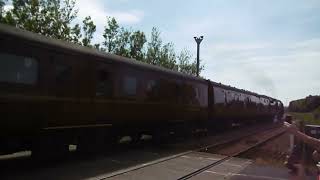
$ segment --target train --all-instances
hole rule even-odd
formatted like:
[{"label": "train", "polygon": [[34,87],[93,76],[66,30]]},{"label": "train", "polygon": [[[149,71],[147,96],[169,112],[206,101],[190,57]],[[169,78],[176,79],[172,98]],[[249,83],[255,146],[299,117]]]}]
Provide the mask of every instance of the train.
[{"label": "train", "polygon": [[119,138],[127,135],[135,139],[140,139],[142,134],[149,134],[156,138],[160,138],[171,133],[189,133],[201,128],[210,131],[218,128],[228,128],[233,124],[267,120],[283,114],[283,105],[281,101],[274,98],[229,86],[206,79],[181,73],[127,58],[47,37],[6,25],[0,23],[0,154],[7,154],[19,151],[31,150],[33,154],[40,154],[44,151],[59,152],[64,152],[70,144],[77,144],[77,149],[85,151],[96,149],[110,145]]}]

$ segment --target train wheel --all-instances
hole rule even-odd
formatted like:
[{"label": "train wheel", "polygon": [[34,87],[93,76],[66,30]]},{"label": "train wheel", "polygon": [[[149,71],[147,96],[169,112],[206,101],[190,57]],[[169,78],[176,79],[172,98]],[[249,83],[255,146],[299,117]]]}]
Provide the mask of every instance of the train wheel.
[{"label": "train wheel", "polygon": [[138,144],[140,142],[142,135],[140,134],[134,134],[130,136],[131,138],[131,143],[134,144]]}]

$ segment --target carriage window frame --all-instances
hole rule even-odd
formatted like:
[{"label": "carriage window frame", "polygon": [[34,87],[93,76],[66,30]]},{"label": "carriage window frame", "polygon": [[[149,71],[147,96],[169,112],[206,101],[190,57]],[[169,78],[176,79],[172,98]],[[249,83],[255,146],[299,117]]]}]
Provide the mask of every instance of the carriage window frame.
[{"label": "carriage window frame", "polygon": [[[25,85],[31,85],[29,86],[37,85],[39,81],[39,60],[31,56],[19,55],[14,53],[6,52],[0,52],[0,54],[1,60],[0,65],[2,61],[7,63],[5,64],[8,65],[13,62],[17,63],[16,64],[15,71],[12,71],[9,67],[1,66],[4,69],[9,70],[6,75],[2,72],[6,72],[1,70],[1,71],[0,76],[0,83],[18,84]],[[24,69],[20,69],[20,71],[19,72],[17,68],[18,66],[22,66],[22,68],[26,68]],[[26,72],[26,69],[31,69],[29,68],[33,68],[31,70],[30,72]],[[26,75],[26,73],[30,73],[26,76],[20,75],[22,74]],[[2,57],[1,56],[6,56],[9,58]],[[29,80],[25,78],[29,76]],[[3,73],[3,77],[2,75],[1,77],[1,73]],[[4,76],[7,76],[6,79]],[[1,78],[4,77],[4,79]]]},{"label": "carriage window frame", "polygon": [[199,88],[200,87],[194,86],[195,96],[196,101],[200,102],[201,98],[201,94]]},{"label": "carriage window frame", "polygon": [[124,77],[123,75],[122,82],[122,94],[125,96],[136,96],[138,93],[138,78],[136,76],[126,75]]}]

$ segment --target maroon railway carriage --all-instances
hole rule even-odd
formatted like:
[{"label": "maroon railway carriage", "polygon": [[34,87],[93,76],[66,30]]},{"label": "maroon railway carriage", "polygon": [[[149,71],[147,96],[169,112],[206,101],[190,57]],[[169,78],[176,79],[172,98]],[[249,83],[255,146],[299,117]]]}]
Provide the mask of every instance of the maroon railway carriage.
[{"label": "maroon railway carriage", "polygon": [[[272,120],[276,116],[281,116],[281,111],[280,111],[283,107],[281,101],[262,95],[248,91],[229,86],[224,85],[220,83],[210,82],[209,92],[211,91],[212,96],[208,96],[213,99],[208,101],[212,101],[212,105],[209,109],[209,119],[212,120],[208,122],[211,124],[213,123],[217,126],[218,125],[225,127],[234,124],[247,123],[259,121]],[[213,126],[212,124],[208,127]]]},{"label": "maroon railway carriage", "polygon": [[[146,64],[130,59],[114,55],[98,52],[97,50],[55,40],[7,26],[1,24],[0,29],[1,52],[0,57],[0,97],[1,127],[0,136],[1,146],[0,151],[10,152],[22,149],[55,146],[65,146],[71,143],[76,143],[84,146],[96,140],[104,141],[104,137],[125,135],[138,136],[142,133],[148,133],[170,131],[170,127],[176,127],[187,122],[195,124],[199,121],[207,119],[207,81],[202,79]],[[50,142],[50,144],[41,145],[40,141]],[[48,141],[45,137],[51,138]]]},{"label": "maroon railway carriage", "polygon": [[[270,98],[205,80],[155,66],[146,64],[130,59],[110,54],[100,52],[96,50],[52,39],[36,34],[0,24],[0,153],[10,153],[30,149],[34,152],[53,151],[66,151],[69,144],[77,144],[79,149],[97,149],[122,136],[128,135],[137,140],[141,134],[151,134],[156,137],[173,132],[185,131],[190,132],[200,128],[205,129],[209,126],[217,126],[221,122],[239,121],[248,117],[253,118],[276,115],[279,101]],[[277,107],[271,107],[268,103],[262,104],[260,99],[276,101]]]}]

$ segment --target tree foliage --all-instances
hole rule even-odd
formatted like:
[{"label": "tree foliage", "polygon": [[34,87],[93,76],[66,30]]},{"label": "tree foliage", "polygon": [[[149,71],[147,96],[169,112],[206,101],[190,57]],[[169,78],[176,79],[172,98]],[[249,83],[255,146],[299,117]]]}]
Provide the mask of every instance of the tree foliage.
[{"label": "tree foliage", "polygon": [[105,26],[103,37],[104,39],[103,45],[107,50],[107,52],[113,53],[118,55],[127,57],[135,59],[140,61],[144,61],[145,52],[143,51],[144,45],[146,42],[146,38],[145,34],[141,31],[134,31],[123,28],[125,27],[120,27],[115,18],[107,17],[107,26]]},{"label": "tree foliage", "polygon": [[[145,33],[139,30],[132,30],[120,26],[114,17],[106,17],[106,25],[102,34],[103,40],[102,44],[97,43],[93,45],[93,38],[97,28],[90,16],[84,18],[80,24],[73,22],[76,20],[78,11],[75,7],[75,0],[11,0],[12,5],[12,9],[4,10],[4,6],[9,1],[5,0],[0,0],[0,22],[50,37],[63,40],[115,54],[151,64],[156,65],[189,74],[196,75],[196,63],[193,59],[191,53],[187,50],[182,51],[177,55],[172,42],[162,42],[160,31],[156,28],[152,28],[150,39],[147,40]],[[204,66],[199,69],[202,70]]]},{"label": "tree foliage", "polygon": [[[197,71],[197,63],[195,58],[192,62],[191,60],[193,59],[190,51],[186,49],[185,49],[181,51],[177,59],[178,59],[179,67],[179,71],[183,73],[196,75]],[[201,65],[199,68],[200,73],[204,68],[204,65]]]},{"label": "tree foliage", "polygon": [[70,37],[71,35],[70,41],[76,44],[82,45],[81,44],[82,34],[81,30],[81,26],[78,24],[77,24],[71,29],[71,33]]},{"label": "tree foliage", "polygon": [[117,45],[116,46],[117,41],[117,37],[119,32],[119,25],[115,19],[116,18],[113,18],[107,17],[107,25],[105,27],[103,35],[104,39],[103,45],[104,45],[108,53],[114,53]]},{"label": "tree foliage", "polygon": [[114,53],[121,56],[130,57],[130,40],[131,32],[128,30],[122,27],[119,31],[115,42],[115,46]]},{"label": "tree foliage", "polygon": [[161,47],[160,54],[160,60],[159,65],[166,68],[174,70],[178,70],[178,65],[176,63],[176,55],[174,50],[174,46],[173,43],[167,43]]},{"label": "tree foliage", "polygon": [[174,46],[173,43],[167,43],[163,45],[162,40],[160,36],[160,32],[155,26],[152,30],[151,35],[151,39],[149,43],[148,44],[146,56],[146,62],[152,64],[161,66],[170,69],[174,70],[178,70],[178,66],[176,63],[176,54],[174,50]]},{"label": "tree foliage", "polygon": [[82,45],[85,46],[91,47],[91,41],[93,37],[93,35],[96,30],[96,26],[93,21],[92,21],[90,16],[86,17],[83,21],[83,26],[84,38],[82,40]]},{"label": "tree foliage", "polygon": [[0,22],[2,19],[3,13],[4,9],[3,9],[5,4],[5,0],[0,0]]},{"label": "tree foliage", "polygon": [[155,65],[159,64],[160,53],[162,41],[160,37],[160,33],[157,28],[153,28],[151,34],[151,38],[149,43],[148,41],[148,44],[146,56],[145,62]]},{"label": "tree foliage", "polygon": [[138,31],[133,32],[130,37],[130,57],[140,61],[143,61],[144,59],[144,54],[145,54],[143,50],[144,46],[144,45],[147,41],[146,37],[144,33],[144,32],[138,30]]},{"label": "tree foliage", "polygon": [[44,35],[50,37],[63,40],[70,41],[71,37],[70,35],[72,28],[70,24],[76,17],[77,12],[74,8],[76,2],[72,0],[64,0],[61,4],[60,0],[12,0],[13,9],[4,13],[3,17],[1,20],[1,22],[15,26],[19,28],[23,29]]}]

